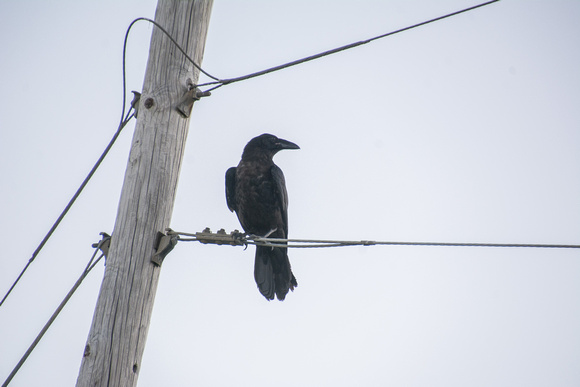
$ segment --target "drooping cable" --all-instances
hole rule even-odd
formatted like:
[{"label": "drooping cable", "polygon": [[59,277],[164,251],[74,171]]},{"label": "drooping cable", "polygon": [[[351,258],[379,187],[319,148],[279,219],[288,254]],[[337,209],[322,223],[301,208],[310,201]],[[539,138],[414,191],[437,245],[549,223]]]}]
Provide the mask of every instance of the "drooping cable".
[{"label": "drooping cable", "polygon": [[[52,315],[27,350],[10,374],[4,382],[2,387],[6,387],[11,381],[25,362],[55,320],[78,288],[89,273],[105,255],[103,245],[110,243],[110,236],[106,235],[103,238],[99,243],[95,245],[95,251],[81,275]],[[95,260],[95,258],[100,250],[104,252]]]}]

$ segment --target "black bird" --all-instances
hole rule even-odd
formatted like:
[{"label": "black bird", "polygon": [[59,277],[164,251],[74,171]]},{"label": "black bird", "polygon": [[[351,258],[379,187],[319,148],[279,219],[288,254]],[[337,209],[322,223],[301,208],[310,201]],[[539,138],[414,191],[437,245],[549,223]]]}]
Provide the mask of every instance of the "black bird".
[{"label": "black bird", "polygon": [[[283,172],[273,161],[273,156],[279,151],[285,149],[300,149],[298,145],[270,134],[263,134],[250,140],[244,148],[240,162],[237,167],[229,168],[226,173],[226,199],[228,207],[231,211],[235,211],[240,222],[246,233],[264,237],[288,239],[288,218],[287,214],[288,198]],[[287,248],[257,246],[255,259],[254,276],[258,287],[261,293],[266,299],[271,300],[276,296],[279,300],[283,300],[289,291],[297,287],[297,282],[291,270],[291,266],[287,254]]]}]

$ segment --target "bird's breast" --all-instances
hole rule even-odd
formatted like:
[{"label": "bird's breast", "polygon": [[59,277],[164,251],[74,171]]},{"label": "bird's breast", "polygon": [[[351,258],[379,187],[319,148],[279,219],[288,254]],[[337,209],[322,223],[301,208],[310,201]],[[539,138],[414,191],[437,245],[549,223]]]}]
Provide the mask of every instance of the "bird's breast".
[{"label": "bird's breast", "polygon": [[250,163],[246,162],[239,165],[236,171],[236,183],[235,198],[237,205],[237,214],[241,224],[246,232],[258,235],[264,235],[274,229],[280,227],[281,216],[280,205],[275,184],[271,175],[270,167],[259,163]]}]

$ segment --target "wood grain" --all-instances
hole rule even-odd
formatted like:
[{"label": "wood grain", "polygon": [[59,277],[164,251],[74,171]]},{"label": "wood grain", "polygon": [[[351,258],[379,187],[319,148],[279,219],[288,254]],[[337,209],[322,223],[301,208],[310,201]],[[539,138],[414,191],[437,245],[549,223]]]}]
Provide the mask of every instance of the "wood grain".
[{"label": "wood grain", "polygon": [[[160,268],[151,262],[157,232],[169,227],[183,154],[190,121],[182,116],[174,109],[188,89],[188,84],[197,82],[198,72],[159,29],[153,28],[149,56],[139,109],[139,113],[129,157],[103,282],[98,299],[76,386],[136,386],[147,335],[160,272]],[[212,4],[211,0],[182,1],[178,0],[159,0],[154,21],[161,24],[196,62],[201,65]]]}]

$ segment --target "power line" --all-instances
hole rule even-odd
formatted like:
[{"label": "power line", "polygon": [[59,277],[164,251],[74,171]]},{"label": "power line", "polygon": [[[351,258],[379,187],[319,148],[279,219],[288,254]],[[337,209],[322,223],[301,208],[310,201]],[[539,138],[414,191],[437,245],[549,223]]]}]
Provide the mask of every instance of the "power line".
[{"label": "power line", "polygon": [[214,234],[207,228],[202,232],[192,233],[176,232],[172,230],[168,230],[168,235],[177,236],[179,241],[197,241],[206,244],[211,244],[241,246],[246,246],[249,244],[260,246],[278,247],[287,248],[316,248],[333,247],[386,245],[391,246],[425,246],[448,247],[484,247],[507,248],[540,248],[563,249],[580,249],[580,245],[568,244],[533,244],[511,243],[483,243],[473,242],[465,243],[443,242],[416,242],[361,240],[357,241],[349,240],[296,239],[267,238],[254,235],[249,235],[235,231],[228,234],[222,229]]},{"label": "power line", "polygon": [[122,57],[122,80],[123,97],[121,117],[117,130],[101,155],[75,193],[43,239],[37,247],[33,254],[0,302],[0,308],[13,290],[29,267],[36,258],[40,252],[57,228],[97,170],[118,138],[122,130],[136,114],[132,105],[125,114],[126,104],[126,49],[129,29],[125,36]]},{"label": "power line", "polygon": [[1,301],[0,302],[1,307],[7,298],[20,280],[28,268],[36,258],[44,246],[53,234],[72,206],[99,167],[119,136],[122,130],[134,115],[129,115],[132,109],[130,109],[125,118],[120,124],[116,132],[103,152],[91,170],[59,216],[33,253],[31,257],[26,264]]},{"label": "power line", "polygon": [[356,42],[326,51],[310,56],[270,68],[235,78],[223,79],[216,79],[210,76],[210,77],[216,81],[198,85],[198,87],[212,85],[218,85],[206,90],[206,92],[214,90],[222,86],[249,79],[260,76],[320,58],[356,47],[396,34],[444,19],[483,7],[499,1],[500,0],[493,0],[438,17],[403,28],[373,37],[362,41]]},{"label": "power line", "polygon": [[[109,246],[111,237],[107,234],[101,233],[103,237],[101,241],[97,244],[94,244],[95,250],[87,265],[78,279],[69,292],[41,330],[33,342],[29,347],[18,363],[7,378],[2,385],[2,387],[6,387],[17,373],[50,327],[75,292],[89,273],[106,254]],[[95,261],[95,258],[100,249],[102,253]]]},{"label": "power line", "polygon": [[441,20],[483,7],[501,0],[493,0],[484,3],[441,16],[403,28],[373,37],[365,40],[352,43],[313,55],[249,74],[233,78],[221,79],[208,73],[204,70],[190,57],[186,53],[164,28],[156,22],[148,18],[143,17],[135,19],[129,26],[125,36],[125,43],[126,43],[129,32],[134,24],[139,21],[146,21],[153,24],[163,32],[183,55],[203,74],[214,80],[213,82],[209,82],[196,85],[198,87],[216,85],[203,92],[209,92],[223,86],[253,78],[284,69],[333,54],[363,45],[371,42],[380,39],[412,29]]}]

